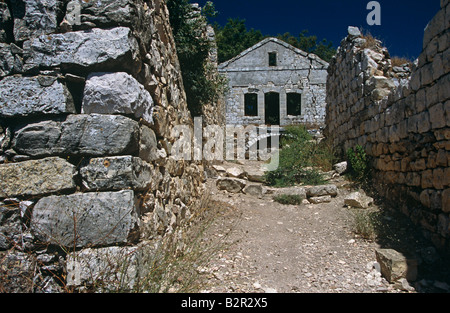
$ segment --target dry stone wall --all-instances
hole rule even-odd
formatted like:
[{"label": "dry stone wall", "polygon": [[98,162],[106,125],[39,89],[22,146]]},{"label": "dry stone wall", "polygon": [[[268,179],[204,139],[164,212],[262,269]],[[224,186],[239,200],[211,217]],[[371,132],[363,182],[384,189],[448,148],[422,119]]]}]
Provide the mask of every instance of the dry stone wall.
[{"label": "dry stone wall", "polygon": [[[9,0],[0,4],[0,250],[35,251],[39,246],[41,256],[49,253],[41,244],[49,247],[88,248],[108,249],[107,247],[133,244],[171,232],[192,214],[191,209],[203,192],[204,173],[202,164],[177,160],[170,156],[172,146],[177,138],[171,136],[171,129],[178,124],[194,126],[187,105],[176,50],[168,17],[168,11],[164,0],[107,0],[103,1],[53,0]],[[28,254],[8,254],[7,259],[24,261],[20,264],[31,264]],[[56,271],[72,273],[72,277],[80,277],[79,266],[61,269],[59,260]],[[57,284],[48,282],[47,277],[41,281],[51,291],[59,290]],[[71,279],[74,286],[84,282]],[[48,256],[47,260],[55,260],[54,256]]]},{"label": "dry stone wall", "polygon": [[450,5],[448,0],[441,0],[441,9],[430,22],[425,30],[423,42],[423,51],[418,59],[412,65],[394,66],[387,50],[377,41],[361,35],[359,29],[350,27],[348,35],[342,42],[328,70],[326,133],[328,140],[343,153],[349,148],[361,145],[371,158],[377,187],[379,191],[394,207],[398,207],[416,223],[421,226],[429,238],[439,247],[449,251],[450,233],[449,223],[450,203],[450,43]]}]

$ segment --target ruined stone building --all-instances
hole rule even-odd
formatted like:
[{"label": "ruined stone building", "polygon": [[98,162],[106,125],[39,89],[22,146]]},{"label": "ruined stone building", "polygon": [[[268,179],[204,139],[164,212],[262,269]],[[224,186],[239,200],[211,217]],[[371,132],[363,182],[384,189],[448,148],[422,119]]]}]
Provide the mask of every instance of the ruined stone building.
[{"label": "ruined stone building", "polygon": [[219,72],[228,77],[230,90],[226,96],[226,124],[231,125],[277,125],[284,126],[292,124],[311,124],[322,125],[325,120],[325,106],[327,72],[328,64],[315,55],[307,53],[275,38],[267,38],[230,60],[219,65]]}]

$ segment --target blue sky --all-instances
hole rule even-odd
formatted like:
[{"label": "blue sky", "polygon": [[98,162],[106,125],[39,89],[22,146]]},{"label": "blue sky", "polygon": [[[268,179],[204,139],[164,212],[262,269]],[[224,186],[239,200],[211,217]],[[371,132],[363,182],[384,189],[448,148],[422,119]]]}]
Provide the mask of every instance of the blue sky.
[{"label": "blue sky", "polygon": [[[224,26],[228,18],[238,18],[245,19],[247,27],[261,30],[264,35],[275,35],[287,32],[297,36],[304,29],[309,30],[309,35],[316,35],[319,40],[325,38],[333,42],[334,46],[338,47],[340,42],[347,34],[347,27],[351,25],[362,28],[377,38],[382,40],[392,56],[406,57],[410,59],[416,59],[422,50],[423,30],[440,8],[440,0],[379,0],[381,7],[381,25],[369,26],[366,21],[367,15],[371,12],[366,8],[370,0],[254,0],[213,0],[219,16],[213,20]],[[207,0],[189,0],[193,3],[198,3],[202,6]]]}]

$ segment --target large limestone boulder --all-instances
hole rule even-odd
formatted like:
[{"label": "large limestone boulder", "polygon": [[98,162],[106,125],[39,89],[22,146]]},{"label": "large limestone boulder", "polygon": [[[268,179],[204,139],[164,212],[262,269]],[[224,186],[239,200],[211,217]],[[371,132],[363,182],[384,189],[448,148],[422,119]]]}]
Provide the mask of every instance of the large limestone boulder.
[{"label": "large limestone boulder", "polygon": [[151,184],[153,176],[152,166],[148,163],[137,157],[127,156],[119,156],[115,157],[94,158],[90,160],[89,164],[81,168],[80,171],[83,187],[89,190],[119,190],[123,189],[144,190],[149,188]]},{"label": "large limestone boulder", "polygon": [[23,196],[35,196],[67,191],[75,190],[76,186],[74,180],[75,175],[77,174],[76,167],[69,163],[63,159],[56,157],[51,157],[40,160],[33,160],[16,163],[0,164],[0,198]]},{"label": "large limestone boulder", "polygon": [[69,115],[65,121],[46,121],[29,124],[22,128],[16,131],[12,144],[13,149],[19,153],[36,157],[51,155],[82,155],[99,156],[128,155],[133,154],[138,151],[139,131],[140,131],[138,122],[126,117],[118,115],[104,115],[96,114],[86,115],[83,114],[79,115]]},{"label": "large limestone boulder", "polygon": [[239,193],[246,185],[246,181],[241,179],[228,177],[224,177],[226,178],[219,178],[216,183],[217,186],[219,190],[225,190],[232,193]]},{"label": "large limestone boulder", "polygon": [[138,120],[141,119],[148,124],[153,124],[152,112],[153,110],[153,101],[150,94],[137,80],[127,73],[121,72],[113,73],[93,73],[87,77],[82,105],[82,113],[89,114],[93,113],[108,114],[123,114],[133,116]]},{"label": "large limestone boulder", "polygon": [[128,70],[132,73],[137,73],[140,68],[137,58],[139,50],[137,40],[133,37],[130,29],[125,27],[118,27],[109,29],[99,29],[95,28],[88,31],[81,31],[58,34],[43,35],[24,42],[24,55],[26,59],[24,67],[27,71],[40,68],[60,67],[65,70],[69,70],[83,73],[87,71],[104,71],[116,69]]},{"label": "large limestone boulder", "polygon": [[362,192],[353,192],[345,197],[344,202],[345,205],[350,207],[357,208],[366,209],[372,204],[374,200],[373,199]]},{"label": "large limestone boulder", "polygon": [[61,196],[52,196],[43,198],[37,202],[33,210],[31,220],[31,230],[38,240],[44,243],[67,247],[78,247],[99,246],[128,243],[138,239],[138,218],[135,200],[134,192],[130,190],[115,192],[83,193]]},{"label": "large limestone boulder", "polygon": [[0,88],[1,92],[0,103],[0,116],[7,118],[14,117],[26,117],[36,115],[47,115],[51,114],[55,115],[60,114],[76,113],[74,103],[71,95],[65,85],[58,81],[56,77],[45,76],[27,77],[9,76],[0,81]]},{"label": "large limestone boulder", "polygon": [[14,26],[13,31],[15,40],[18,42],[22,42],[32,37],[36,37],[40,35],[49,34],[55,32],[57,28],[57,17],[63,3],[62,1],[54,0],[10,0],[14,22]]},{"label": "large limestone boulder", "polygon": [[392,249],[376,249],[376,257],[377,261],[380,265],[382,275],[391,283],[395,282],[403,278],[407,279],[409,281],[415,281],[417,278],[417,260]]}]

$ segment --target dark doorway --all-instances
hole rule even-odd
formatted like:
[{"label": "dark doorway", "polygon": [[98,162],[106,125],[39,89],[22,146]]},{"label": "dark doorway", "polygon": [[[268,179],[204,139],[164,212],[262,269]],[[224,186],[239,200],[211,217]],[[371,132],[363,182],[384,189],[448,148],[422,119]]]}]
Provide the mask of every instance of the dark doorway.
[{"label": "dark doorway", "polygon": [[265,124],[268,125],[280,125],[280,97],[279,93],[271,92],[265,94]]}]

